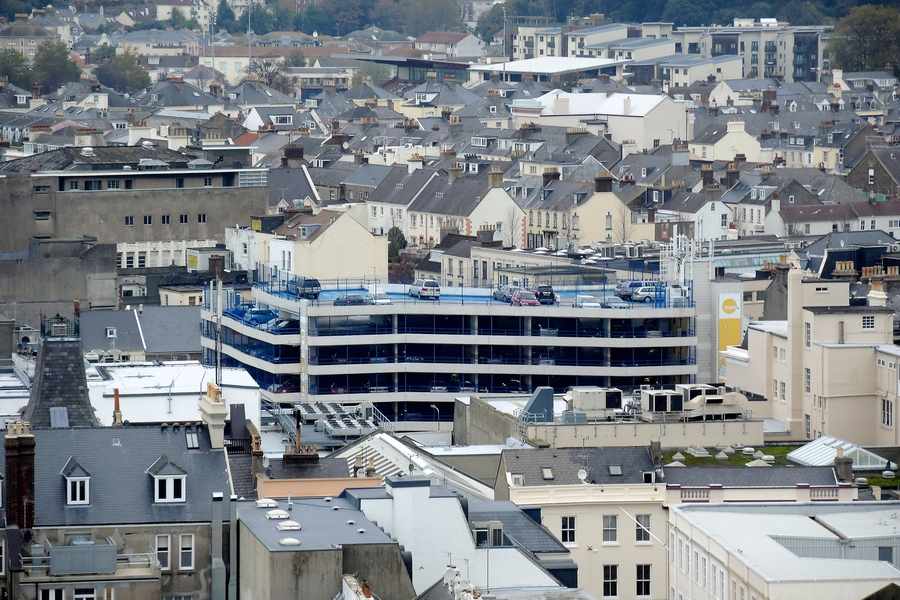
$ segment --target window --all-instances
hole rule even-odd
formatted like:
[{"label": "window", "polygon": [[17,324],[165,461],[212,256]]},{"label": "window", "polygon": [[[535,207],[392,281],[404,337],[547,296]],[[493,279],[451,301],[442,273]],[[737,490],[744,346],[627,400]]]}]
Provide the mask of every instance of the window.
[{"label": "window", "polygon": [[152,225],[152,215],[144,215],[143,218],[143,224],[146,225]]},{"label": "window", "polygon": [[862,329],[874,329],[875,325],[875,319],[874,315],[863,315],[862,318]]},{"label": "window", "polygon": [[50,589],[40,589],[39,600],[63,600],[64,596],[64,590],[61,588],[54,588]]},{"label": "window", "polygon": [[886,398],[882,398],[881,405],[881,424],[887,427],[892,427],[893,423],[893,400]]},{"label": "window", "polygon": [[162,215],[161,218],[161,223],[164,225],[169,225],[171,221],[170,216],[171,215]]},{"label": "window", "polygon": [[124,224],[127,226],[133,226],[134,224],[134,216],[125,216],[124,219]]},{"label": "window", "polygon": [[69,180],[68,183],[68,190],[72,191],[73,190],[78,190],[79,188],[79,181],[75,180]]},{"label": "window", "polygon": [[520,486],[524,485],[524,479],[523,474],[519,473],[511,473],[511,481],[513,486]]},{"label": "window", "polygon": [[650,590],[651,572],[651,564],[638,564],[636,567],[636,597],[649,597],[651,594]]},{"label": "window", "polygon": [[176,177],[176,188],[182,188],[186,187],[184,185],[185,181],[184,177]]},{"label": "window", "polygon": [[96,600],[95,588],[75,588],[73,595],[73,600]]},{"label": "window", "polygon": [[804,322],[804,344],[806,348],[811,348],[811,324],[808,322]]},{"label": "window", "polygon": [[170,476],[168,477],[157,477],[155,483],[155,502],[163,503],[170,502],[181,502],[185,501],[185,476]]},{"label": "window", "polygon": [[651,515],[647,514],[637,514],[636,519],[635,542],[650,542],[650,523]]},{"label": "window", "polygon": [[197,222],[203,224],[207,223],[207,217],[205,213],[198,213],[197,218]]},{"label": "window", "polygon": [[727,227],[728,222],[727,221],[727,214],[721,214],[720,217],[720,224],[723,228]]},{"label": "window", "polygon": [[783,401],[786,400],[786,382],[782,381],[780,383],[779,381],[779,386],[780,396]]},{"label": "window", "polygon": [[146,251],[139,251],[138,254],[138,259],[137,264],[138,268],[146,268],[146,261],[147,255]]},{"label": "window", "polygon": [[873,168],[869,168],[871,169],[868,169],[868,185],[874,185],[875,181],[875,172]]},{"label": "window", "polygon": [[889,546],[878,546],[878,561],[893,562],[893,547]]},{"label": "window", "polygon": [[179,570],[193,570],[194,566],[194,538],[193,534],[180,534]]},{"label": "window", "polygon": [[83,505],[89,503],[89,478],[82,477],[67,478],[67,504],[72,505]]},{"label": "window", "polygon": [[693,577],[694,581],[699,582],[699,554],[697,550],[694,550],[693,555],[693,560],[692,564],[693,568]]},{"label": "window", "polygon": [[603,532],[602,537],[603,543],[607,544],[616,543],[617,541],[617,515],[603,515]]},{"label": "window", "polygon": [[808,394],[811,390],[811,370],[808,368],[804,368],[804,391]]},{"label": "window", "polygon": [[681,551],[681,562],[682,572],[689,575],[690,569],[689,546],[688,541],[681,540],[679,544]]},{"label": "window", "polygon": [[134,254],[132,253],[127,253],[126,256],[125,266],[130,269],[134,267]]},{"label": "window", "polygon": [[107,181],[107,190],[111,190],[115,189],[116,190],[120,189],[120,180],[116,179],[110,179],[108,180]]},{"label": "window", "polygon": [[212,178],[211,176],[205,176],[203,180],[203,183],[204,187],[212,187],[213,183]]},{"label": "window", "polygon": [[87,191],[102,190],[102,180],[98,179],[88,179],[84,181],[84,190]]},{"label": "window", "polygon": [[603,592],[602,597],[607,598],[613,598],[617,597],[617,565],[603,565]]},{"label": "window", "polygon": [[575,534],[576,520],[575,516],[563,516],[561,519],[561,539],[563,543],[575,543],[576,539]]},{"label": "window", "polygon": [[125,189],[132,189],[133,187],[133,180],[131,179],[126,179],[125,182]]},{"label": "window", "polygon": [[698,582],[701,588],[705,588],[707,584],[707,560],[706,556],[701,556],[700,561],[700,573],[699,571],[700,578]]},{"label": "window", "polygon": [[156,552],[161,571],[168,571],[170,568],[170,551],[169,547],[170,543],[170,535],[156,535]]},{"label": "window", "polygon": [[188,215],[186,214],[180,214],[179,217],[179,223],[182,224],[187,224],[188,222]]},{"label": "window", "polygon": [[491,531],[491,545],[494,547],[503,547],[503,530],[500,528],[492,528]]}]

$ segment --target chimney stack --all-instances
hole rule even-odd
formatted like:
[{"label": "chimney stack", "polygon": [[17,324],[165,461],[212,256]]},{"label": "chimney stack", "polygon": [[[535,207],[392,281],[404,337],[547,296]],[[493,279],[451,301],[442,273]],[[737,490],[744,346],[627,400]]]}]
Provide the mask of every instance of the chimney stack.
[{"label": "chimney stack", "polygon": [[496,168],[492,168],[489,173],[489,184],[491,188],[499,188],[503,186],[503,172]]},{"label": "chimney stack", "polygon": [[867,296],[868,305],[872,307],[883,307],[887,306],[888,296],[884,289],[884,282],[880,279],[872,279],[870,283],[870,289]]},{"label": "chimney stack", "polygon": [[596,193],[607,192],[612,192],[612,177],[605,175],[600,175],[594,178],[594,190]]},{"label": "chimney stack", "polygon": [[712,186],[714,182],[714,174],[713,169],[711,164],[706,163],[701,166],[701,177],[704,189]]},{"label": "chimney stack", "polygon": [[120,393],[118,388],[114,388],[114,406],[112,422],[113,426],[123,426],[123,419],[122,414],[120,408]]},{"label": "chimney stack", "polygon": [[450,183],[454,182],[458,179],[462,177],[462,168],[457,165],[455,165],[449,169],[449,179]]},{"label": "chimney stack", "polygon": [[201,418],[207,427],[209,433],[211,448],[216,449],[222,449],[224,446],[224,429],[227,413],[227,409],[221,395],[221,389],[215,384],[211,382],[207,384],[207,393],[200,399],[200,408]]},{"label": "chimney stack", "polygon": [[838,448],[834,461],[834,466],[836,475],[839,482],[853,482],[854,480],[852,466],[852,458],[843,455],[843,448]]},{"label": "chimney stack", "polygon": [[34,488],[35,438],[27,421],[19,421],[9,424],[4,441],[5,451],[5,472],[6,486],[5,493],[7,526],[15,525],[22,529],[30,529],[34,524]]},{"label": "chimney stack", "polygon": [[[226,570],[223,558],[223,502],[224,496],[222,492],[212,492],[212,498],[211,549],[210,547],[211,570],[210,577],[211,581],[210,590],[210,600],[226,600]],[[235,531],[230,531],[230,535],[234,535]]]}]

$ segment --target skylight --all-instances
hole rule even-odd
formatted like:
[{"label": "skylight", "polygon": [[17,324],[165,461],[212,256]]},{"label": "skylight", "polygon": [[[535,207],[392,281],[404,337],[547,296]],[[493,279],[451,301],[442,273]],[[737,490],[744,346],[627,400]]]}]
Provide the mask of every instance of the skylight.
[{"label": "skylight", "polygon": [[199,446],[198,435],[196,431],[187,431],[185,434],[187,449],[197,449]]},{"label": "skylight", "polygon": [[612,476],[621,476],[622,474],[622,469],[620,465],[609,465],[608,470],[609,468],[609,474]]},{"label": "skylight", "polygon": [[301,530],[301,525],[297,521],[291,520],[285,520],[279,522],[275,527],[280,531],[297,531]]},{"label": "skylight", "polygon": [[542,468],[542,476],[544,480],[553,480],[554,476],[552,468],[547,467],[543,467],[545,468]]}]

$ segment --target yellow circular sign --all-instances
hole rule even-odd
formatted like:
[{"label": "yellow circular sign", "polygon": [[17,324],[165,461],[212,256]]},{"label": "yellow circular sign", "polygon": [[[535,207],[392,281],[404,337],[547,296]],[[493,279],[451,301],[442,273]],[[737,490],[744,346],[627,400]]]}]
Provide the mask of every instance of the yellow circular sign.
[{"label": "yellow circular sign", "polygon": [[726,314],[732,314],[738,311],[738,305],[735,299],[730,297],[724,299],[722,303],[721,310]]}]

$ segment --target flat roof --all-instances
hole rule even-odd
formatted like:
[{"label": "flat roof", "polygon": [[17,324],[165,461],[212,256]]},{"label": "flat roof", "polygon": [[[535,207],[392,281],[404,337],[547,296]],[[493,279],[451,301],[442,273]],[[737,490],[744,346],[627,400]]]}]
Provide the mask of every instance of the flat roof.
[{"label": "flat roof", "polygon": [[609,67],[625,63],[625,61],[603,58],[581,57],[546,57],[540,57],[486,65],[470,65],[469,70],[480,72],[501,72],[535,74],[563,74]]},{"label": "flat roof", "polygon": [[889,562],[863,559],[854,554],[853,559],[822,558],[822,553],[831,548],[838,549],[855,539],[892,538],[894,546],[900,543],[900,503],[892,502],[778,505],[774,504],[744,505],[685,505],[673,507],[673,512],[710,537],[768,582],[831,581],[844,581],[882,579],[895,580],[900,577],[900,571]]},{"label": "flat roof", "polygon": [[[288,501],[277,501],[277,507],[290,513],[289,519],[300,524],[301,529],[281,531],[276,527],[284,519],[269,519],[266,514],[275,508],[258,508],[255,501],[238,503],[237,512],[238,518],[269,552],[294,552],[332,550],[345,545],[397,544],[346,499],[338,497],[328,500],[324,498],[307,498]],[[287,545],[280,543],[283,538],[297,538],[302,542],[298,545]]]},{"label": "flat roof", "polygon": [[768,321],[751,321],[748,325],[748,327],[783,337],[787,337],[788,322],[784,320],[772,320]]}]

